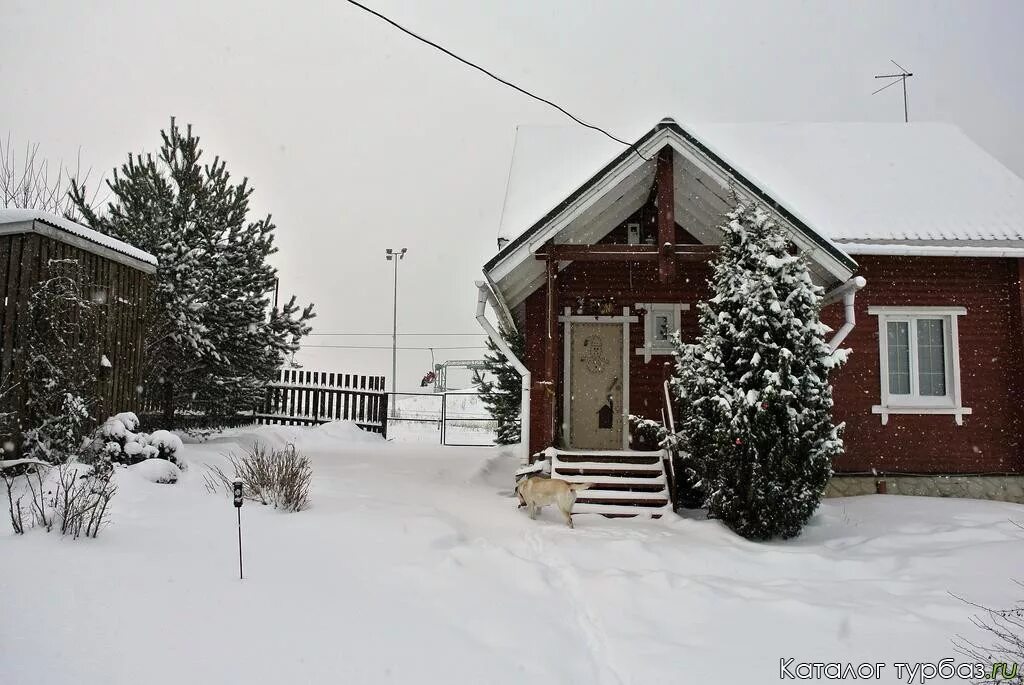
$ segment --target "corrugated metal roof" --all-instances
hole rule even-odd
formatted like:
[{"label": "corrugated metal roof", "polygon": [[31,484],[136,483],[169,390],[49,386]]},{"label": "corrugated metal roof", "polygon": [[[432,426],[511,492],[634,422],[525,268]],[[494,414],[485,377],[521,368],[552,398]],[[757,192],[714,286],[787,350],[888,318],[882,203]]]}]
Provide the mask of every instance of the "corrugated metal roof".
[{"label": "corrugated metal roof", "polygon": [[33,221],[37,221],[85,240],[153,266],[157,266],[157,258],[153,255],[137,248],[125,242],[118,240],[70,220],[47,212],[31,209],[9,209],[0,209],[0,225]]}]

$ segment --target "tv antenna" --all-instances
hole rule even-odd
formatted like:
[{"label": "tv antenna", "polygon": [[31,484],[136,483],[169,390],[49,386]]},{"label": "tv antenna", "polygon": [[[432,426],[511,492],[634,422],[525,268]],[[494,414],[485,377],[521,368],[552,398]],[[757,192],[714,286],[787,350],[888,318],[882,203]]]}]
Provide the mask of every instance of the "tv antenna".
[{"label": "tv antenna", "polygon": [[905,123],[909,123],[907,96],[907,88],[906,84],[907,78],[914,75],[893,60],[889,60],[900,69],[900,73],[875,75],[874,79],[892,79],[889,83],[873,92],[872,95],[876,94],[900,82],[903,88]]}]

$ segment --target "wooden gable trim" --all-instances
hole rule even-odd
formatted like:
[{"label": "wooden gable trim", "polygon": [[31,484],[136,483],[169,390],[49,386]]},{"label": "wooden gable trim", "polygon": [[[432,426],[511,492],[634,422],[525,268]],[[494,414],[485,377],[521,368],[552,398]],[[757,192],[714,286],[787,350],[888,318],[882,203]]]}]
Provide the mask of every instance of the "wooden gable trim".
[{"label": "wooden gable trim", "polygon": [[541,219],[507,243],[484,266],[484,271],[489,272],[523,245],[537,238],[537,234],[550,224],[553,220],[598,186],[607,182],[610,177],[628,163],[637,165],[637,160],[631,159],[635,153],[652,153],[666,146],[674,148],[681,144],[689,147],[735,181],[756,199],[774,210],[813,245],[820,249],[842,268],[852,272],[858,264],[840,247],[822,235],[720,157],[710,148],[670,118],[658,124],[591,177]]}]

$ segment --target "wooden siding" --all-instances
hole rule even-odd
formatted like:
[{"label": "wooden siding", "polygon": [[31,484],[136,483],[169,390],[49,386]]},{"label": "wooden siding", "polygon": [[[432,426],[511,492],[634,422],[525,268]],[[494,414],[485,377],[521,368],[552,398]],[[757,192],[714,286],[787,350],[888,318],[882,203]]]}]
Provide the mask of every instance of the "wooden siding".
[{"label": "wooden siding", "polygon": [[[865,472],[874,469],[887,473],[1024,473],[1022,378],[1019,260],[979,258],[928,258],[859,256],[859,274],[867,278],[867,286],[856,296],[856,326],[843,345],[853,351],[847,364],[834,376],[835,419],[846,422],[844,456],[835,464],[838,472]],[[968,312],[958,320],[962,399],[973,411],[959,427],[951,415],[890,415],[886,426],[870,408],[880,402],[878,318],[868,314],[868,306],[963,306]],[[835,328],[841,321],[841,307],[833,306],[825,311],[824,321]]]},{"label": "wooden siding", "polygon": [[[837,472],[934,473],[1024,473],[1024,260],[998,259],[877,257],[861,256],[859,272],[869,285],[857,295],[857,325],[843,345],[854,351],[848,363],[833,376],[836,421],[845,421],[846,453],[834,464]],[[958,426],[951,415],[891,415],[887,426],[870,409],[880,402],[877,318],[866,311],[869,306],[964,306],[968,313],[959,319],[962,400],[974,411]],[[661,284],[656,262],[574,262],[558,273],[556,301],[559,312],[566,306],[576,309],[582,302],[600,300],[616,313],[639,302],[659,301],[689,303],[692,309],[682,312],[681,333],[684,340],[693,340],[697,333],[697,302],[707,296],[707,264],[682,262],[673,281]],[[656,355],[647,363],[633,351],[643,345],[643,312],[637,312],[641,321],[630,326],[630,413],[661,420],[662,383],[671,373],[672,356]],[[562,378],[555,378],[553,398],[549,386],[535,383],[531,397],[531,452],[535,453],[556,442],[561,419]],[[547,292],[544,286],[525,300],[526,363],[537,381],[544,378]],[[842,306],[834,303],[823,312],[823,319],[835,329],[842,323]],[[561,327],[557,349],[562,350]]]},{"label": "wooden siding", "polygon": [[[24,371],[24,333],[30,289],[50,276],[50,260],[77,260],[89,285],[105,289],[106,301],[100,308],[98,330],[100,353],[108,358],[112,366],[108,369],[99,369],[98,390],[100,401],[93,411],[94,418],[101,419],[110,413],[138,410],[140,398],[137,389],[142,382],[143,338],[143,315],[151,285],[150,276],[136,269],[68,244],[34,233],[0,235],[0,379],[9,375],[16,382]],[[19,386],[3,407],[18,412],[23,408],[26,397],[25,386]]]},{"label": "wooden siding", "polygon": [[[665,284],[660,281],[658,262],[576,262],[560,271],[556,301],[559,313],[566,307],[575,309],[587,300],[599,300],[619,315],[625,306],[634,307],[637,303],[656,301],[690,303],[691,309],[681,313],[681,333],[684,339],[694,339],[697,332],[696,302],[706,296],[708,269],[706,263],[680,261],[675,277]],[[640,320],[630,325],[629,361],[630,377],[629,400],[631,413],[661,420],[662,384],[669,376],[674,358],[669,355],[654,355],[645,364],[643,355],[634,352],[644,346],[644,312],[635,312]],[[542,287],[525,301],[526,364],[536,378],[541,378],[544,365],[544,342],[547,287]],[[535,384],[531,397],[531,452],[540,451],[551,444],[553,435],[544,429],[552,424],[559,426],[561,422],[561,402],[555,402],[553,418],[547,387]],[[555,378],[555,396],[561,398],[563,380]],[[562,326],[558,330],[558,351],[562,350]]]}]

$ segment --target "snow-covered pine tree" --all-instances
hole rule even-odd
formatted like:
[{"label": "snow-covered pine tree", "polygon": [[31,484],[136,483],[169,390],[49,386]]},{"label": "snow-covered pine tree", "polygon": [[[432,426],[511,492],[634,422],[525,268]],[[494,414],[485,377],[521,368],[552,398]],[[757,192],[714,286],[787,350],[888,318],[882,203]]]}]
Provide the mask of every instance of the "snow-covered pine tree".
[{"label": "snow-covered pine tree", "polygon": [[89,288],[77,260],[49,260],[47,278],[31,287],[28,302],[28,326],[24,333],[26,365],[22,380],[27,394],[25,410],[21,424],[25,455],[58,464],[78,453],[93,421],[90,412],[98,399],[97,376],[101,354],[98,341],[98,305],[85,295]]},{"label": "snow-covered pine tree", "polygon": [[[488,352],[484,356],[484,372],[474,371],[473,382],[478,389],[483,403],[497,423],[496,444],[515,444],[520,441],[521,427],[521,419],[520,415],[522,394],[521,377],[495,343],[489,339],[486,342]],[[499,333],[508,344],[513,354],[521,359],[524,352],[524,339],[521,333],[502,324],[499,328]],[[485,373],[494,379],[489,381]]]},{"label": "snow-covered pine tree", "polygon": [[150,309],[144,360],[148,394],[158,395],[166,423],[172,424],[176,407],[191,403],[201,404],[214,415],[227,415],[250,408],[286,356],[297,350],[300,338],[310,331],[308,321],[314,316],[312,304],[300,310],[293,297],[277,309],[271,301],[277,271],[267,260],[274,252],[274,224],[269,216],[254,222],[248,219],[251,189],[246,178],[236,185],[219,157],[203,165],[200,141],[189,126],[183,131],[172,118],[169,130],[161,131],[162,143],[158,154],[131,155],[107,183],[114,198],[102,212],[88,205],[86,188],[75,181],[70,193],[85,222],[101,232],[126,241],[158,256],[159,264]]},{"label": "snow-covered pine tree", "polygon": [[763,207],[739,203],[724,225],[724,242],[710,278],[712,297],[700,305],[700,335],[695,345],[681,351],[674,384],[682,402],[680,438],[693,460],[707,497],[708,517],[720,519],[740,535],[755,540],[797,536],[817,507],[831,471],[831,460],[842,451],[841,427],[832,424],[832,398],[827,373],[845,359],[845,353],[830,353],[819,318],[821,289],[813,284],[803,257],[792,254],[785,236]]}]

